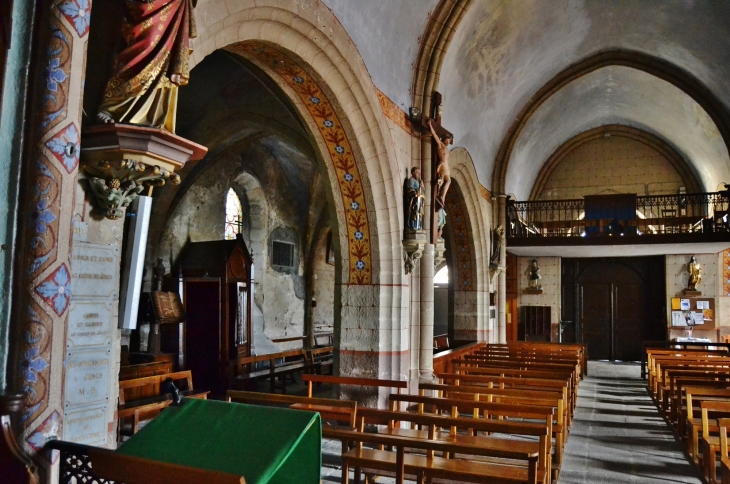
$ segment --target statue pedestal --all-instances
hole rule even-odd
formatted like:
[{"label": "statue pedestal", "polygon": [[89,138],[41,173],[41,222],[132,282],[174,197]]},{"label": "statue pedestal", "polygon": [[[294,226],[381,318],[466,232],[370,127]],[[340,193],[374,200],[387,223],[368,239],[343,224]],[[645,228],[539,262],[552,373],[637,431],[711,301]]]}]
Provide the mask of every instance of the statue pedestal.
[{"label": "statue pedestal", "polygon": [[415,267],[416,261],[422,257],[425,246],[428,240],[425,231],[421,230],[416,230],[406,229],[404,232],[403,248],[404,268],[406,274],[410,274]]},{"label": "statue pedestal", "polygon": [[701,296],[702,294],[701,292],[696,290],[684,289],[683,291],[683,295],[686,296],[692,297]]},{"label": "statue pedestal", "polygon": [[109,219],[116,219],[147,187],[162,186],[168,181],[174,184],[180,184],[180,177],[174,172],[180,169],[188,162],[202,159],[207,152],[207,148],[162,129],[141,126],[120,124],[107,124],[89,127],[82,132],[81,168],[88,177],[87,182],[96,207],[100,211]]},{"label": "statue pedestal", "polygon": [[523,294],[543,294],[543,292],[544,292],[542,288],[527,288],[523,290]]}]

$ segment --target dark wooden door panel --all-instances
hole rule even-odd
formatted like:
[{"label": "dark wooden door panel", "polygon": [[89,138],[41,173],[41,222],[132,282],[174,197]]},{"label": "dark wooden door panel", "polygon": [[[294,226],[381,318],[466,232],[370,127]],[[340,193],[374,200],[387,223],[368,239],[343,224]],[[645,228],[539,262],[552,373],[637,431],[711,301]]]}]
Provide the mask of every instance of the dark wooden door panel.
[{"label": "dark wooden door panel", "polygon": [[588,283],[579,285],[580,312],[581,318],[583,340],[588,346],[589,359],[611,359],[611,343],[610,339],[611,323],[611,284],[601,283]]},{"label": "dark wooden door panel", "polygon": [[192,371],[195,387],[210,390],[219,387],[220,345],[220,296],[220,284],[219,280],[205,281],[198,280],[196,281],[185,281],[185,304],[187,317],[186,340],[188,369]]},{"label": "dark wooden door panel", "polygon": [[641,354],[643,341],[664,339],[666,331],[665,258],[655,257],[581,259],[562,259],[562,320],[575,320],[575,338],[588,344],[589,358],[631,361],[639,361]]}]

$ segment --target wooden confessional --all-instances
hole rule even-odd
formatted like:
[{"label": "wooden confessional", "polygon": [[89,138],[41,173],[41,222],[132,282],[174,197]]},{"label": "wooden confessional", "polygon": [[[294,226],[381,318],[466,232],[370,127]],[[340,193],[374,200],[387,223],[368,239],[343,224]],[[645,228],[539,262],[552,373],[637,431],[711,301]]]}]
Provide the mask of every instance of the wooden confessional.
[{"label": "wooden confessional", "polygon": [[198,386],[215,391],[223,391],[233,371],[237,358],[249,356],[251,350],[252,258],[240,234],[236,239],[216,241],[189,243],[180,259],[180,269],[182,276],[182,295],[187,317],[186,338],[187,366],[192,372]]}]

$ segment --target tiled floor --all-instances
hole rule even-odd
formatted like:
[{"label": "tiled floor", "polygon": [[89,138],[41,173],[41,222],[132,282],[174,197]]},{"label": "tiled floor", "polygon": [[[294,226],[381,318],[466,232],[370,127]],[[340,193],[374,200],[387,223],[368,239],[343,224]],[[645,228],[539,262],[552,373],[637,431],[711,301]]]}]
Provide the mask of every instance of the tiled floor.
[{"label": "tiled floor", "polygon": [[700,475],[685,457],[682,446],[674,437],[672,431],[660,415],[646,389],[646,382],[640,379],[640,366],[633,363],[589,362],[589,376],[580,384],[576,412],[566,446],[564,459],[559,480],[559,484],[598,483],[702,483]]},{"label": "tiled floor", "polygon": [[[589,362],[589,375],[580,385],[576,413],[565,451],[565,456],[558,484],[599,483],[702,483],[700,475],[686,458],[680,445],[648,396],[644,381],[639,378],[639,365],[630,363]],[[341,468],[339,464],[340,443],[324,441],[322,479],[323,484],[341,482]],[[393,479],[377,478],[378,483],[392,483]]]}]

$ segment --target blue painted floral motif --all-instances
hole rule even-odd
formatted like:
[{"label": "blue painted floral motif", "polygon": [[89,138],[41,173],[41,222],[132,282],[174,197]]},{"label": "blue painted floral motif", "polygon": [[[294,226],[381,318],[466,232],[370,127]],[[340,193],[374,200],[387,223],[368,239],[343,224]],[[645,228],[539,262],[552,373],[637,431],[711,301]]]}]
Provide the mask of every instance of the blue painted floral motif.
[{"label": "blue painted floral motif", "polygon": [[316,97],[312,96],[314,97],[310,97],[310,102],[311,102],[316,105],[320,104],[321,101],[320,98]]},{"label": "blue painted floral motif", "polygon": [[365,269],[365,262],[361,261],[363,260],[358,260],[356,264],[357,269],[361,271]]},{"label": "blue painted floral motif", "polygon": [[49,440],[57,439],[61,430],[61,420],[58,412],[54,411],[37,429],[34,433],[29,436],[26,441],[36,452],[40,451]]},{"label": "blue painted floral motif", "polygon": [[343,154],[345,151],[345,150],[341,145],[340,147],[339,145],[335,147],[335,151],[339,154]]},{"label": "blue painted floral motif", "polygon": [[349,182],[353,181],[354,177],[351,173],[347,173],[344,175],[344,179],[348,182]]},{"label": "blue painted floral motif", "polygon": [[359,210],[360,206],[360,205],[358,202],[354,201],[350,204],[351,209],[357,211],[355,210]]},{"label": "blue painted floral motif", "polygon": [[329,120],[325,120],[323,123],[324,126],[328,128],[332,128],[334,125],[333,121]]},{"label": "blue painted floral motif", "polygon": [[302,84],[304,81],[304,79],[303,78],[299,76],[295,76],[293,79],[294,82],[298,84]]},{"label": "blue painted floral motif", "polygon": [[68,306],[71,294],[71,278],[65,263],[57,268],[55,272],[35,288],[36,293],[48,304],[53,307],[54,311],[60,316],[64,313]]},{"label": "blue painted floral motif", "polygon": [[66,169],[69,174],[75,170],[79,162],[79,134],[75,124],[72,123],[65,129],[61,131],[45,144],[54,154],[56,158]]},{"label": "blue painted floral motif", "polygon": [[[35,215],[35,229],[38,234],[45,234],[47,231],[47,226],[57,219],[55,215],[50,209],[50,199],[46,197],[39,199],[34,217]],[[48,192],[48,188],[44,194]]]},{"label": "blue painted floral motif", "polygon": [[61,4],[59,8],[68,21],[72,23],[79,37],[83,37],[89,32],[90,16],[89,0],[68,0]]},{"label": "blue painted floral motif", "polygon": [[362,240],[364,236],[362,232],[358,230],[354,234],[355,239],[358,240]]},{"label": "blue painted floral motif", "polygon": [[[67,79],[67,75],[60,67],[60,57],[51,57],[49,60],[45,70],[46,87],[48,91],[57,92],[58,90],[58,84],[62,83]],[[54,51],[49,48],[49,56],[57,55],[61,53],[61,48]]]},{"label": "blue painted floral motif", "polygon": [[30,383],[37,383],[37,375],[47,368],[48,364],[42,356],[39,356],[39,351],[37,347],[31,347],[23,356],[21,362],[21,370],[23,374],[24,381]]},{"label": "blue painted floral motif", "polygon": [[464,286],[468,286],[469,285],[469,281],[468,280],[464,280],[463,283]]}]

